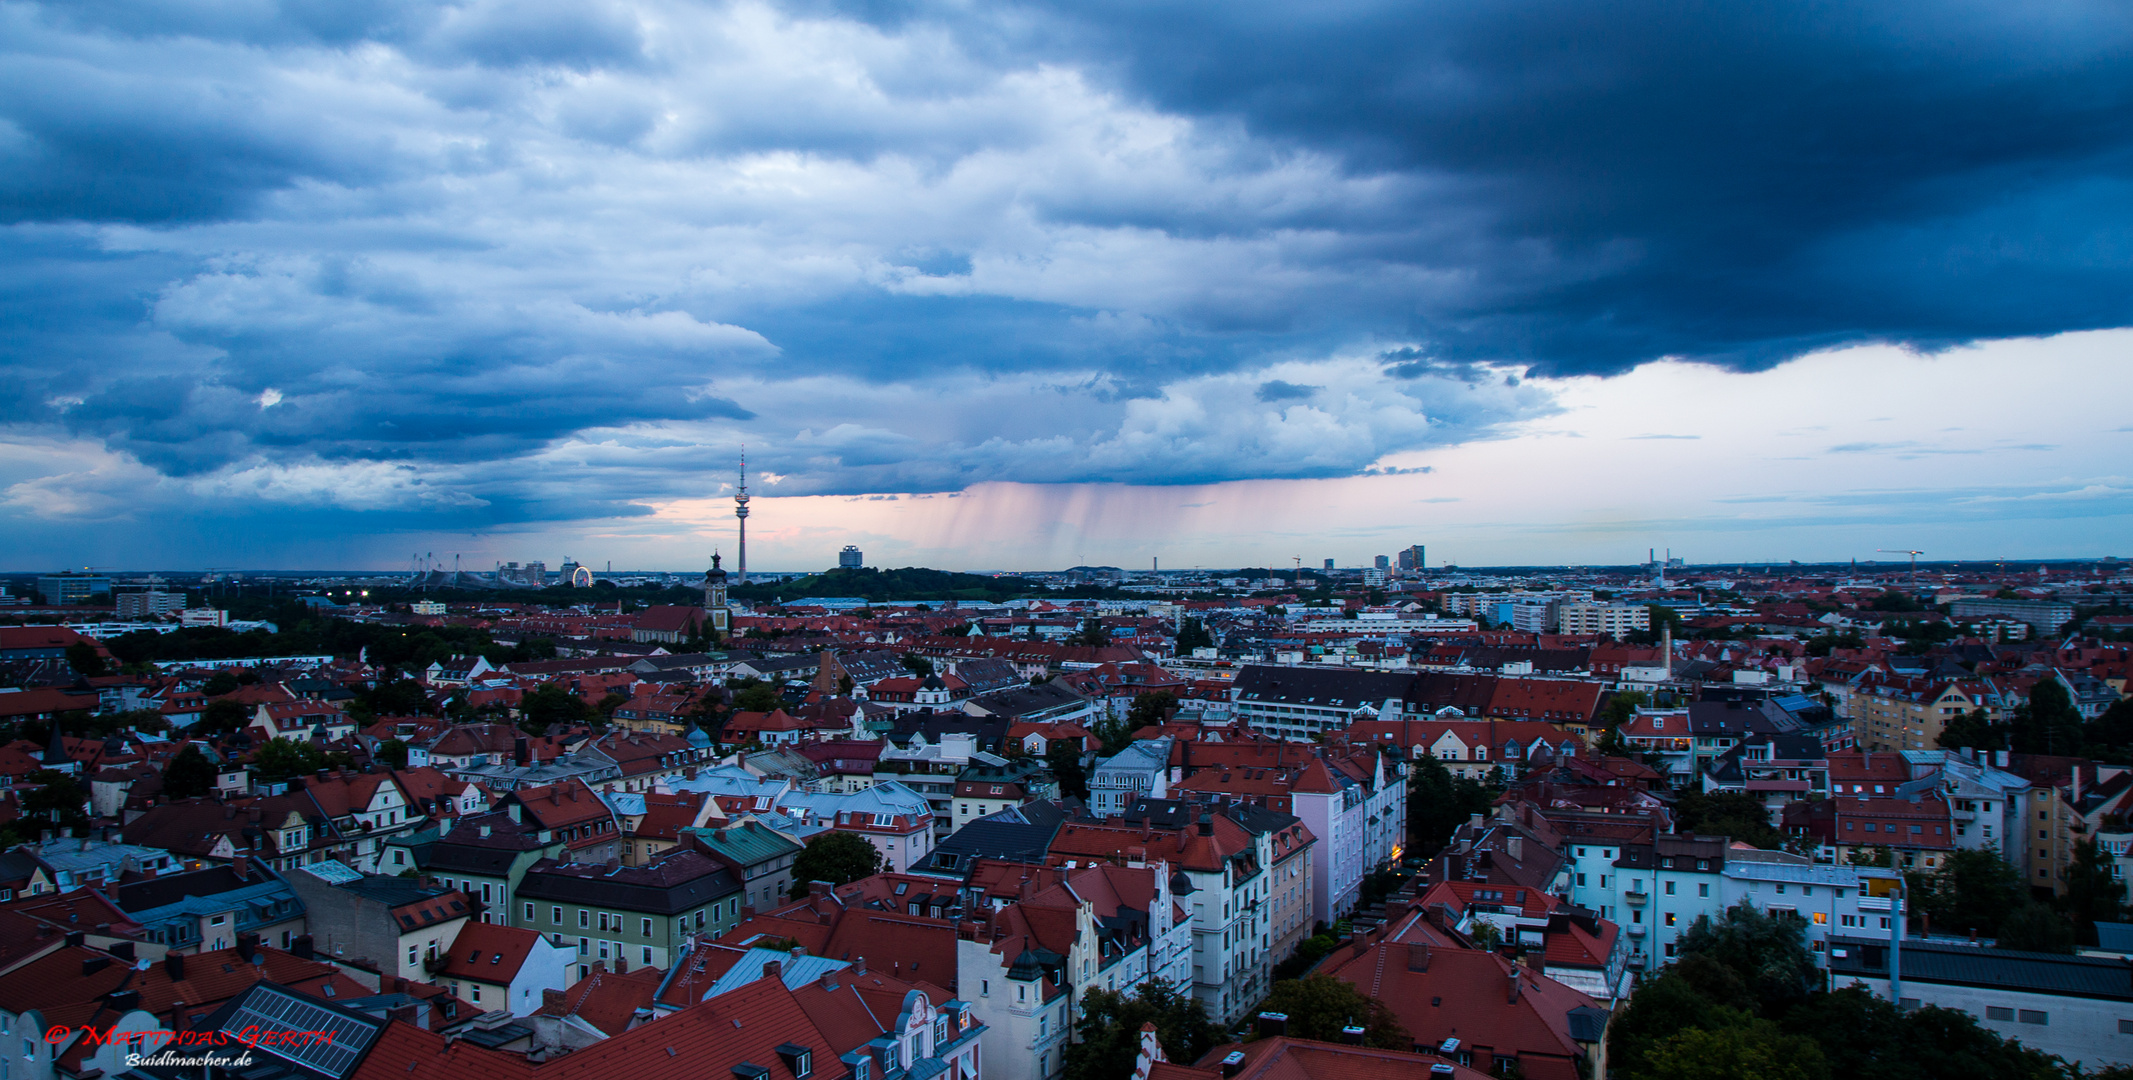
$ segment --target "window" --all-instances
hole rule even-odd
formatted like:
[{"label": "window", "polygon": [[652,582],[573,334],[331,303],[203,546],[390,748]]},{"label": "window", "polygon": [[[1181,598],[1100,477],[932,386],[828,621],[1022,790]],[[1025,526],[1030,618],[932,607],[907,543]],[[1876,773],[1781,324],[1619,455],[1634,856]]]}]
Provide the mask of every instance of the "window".
[{"label": "window", "polygon": [[525,921],[532,922],[535,918],[536,905],[531,902],[526,902],[523,907]]},{"label": "window", "polygon": [[653,963],[653,950],[651,946],[643,946],[641,951],[642,953],[642,964],[649,965]]},{"label": "window", "polygon": [[2018,1010],[2018,1019],[2020,1023],[2044,1026],[2048,1024],[2048,1015],[2045,1011],[2027,1010]]},{"label": "window", "polygon": [[1701,897],[1708,897],[1710,888],[1709,883],[1699,883],[1698,888],[1698,895]]},{"label": "window", "polygon": [[642,921],[642,935],[648,938],[652,936],[653,932],[653,920],[645,917]]},{"label": "window", "polygon": [[1676,913],[1665,913],[1664,918],[1664,924],[1670,927],[1676,925]]},{"label": "window", "polygon": [[562,924],[563,920],[560,906],[551,906],[551,919],[552,923],[558,925]]},{"label": "window", "polygon": [[2125,1019],[2117,1020],[2119,1034],[2133,1034],[2133,1020]]},{"label": "window", "polygon": [[1669,895],[1674,895],[1676,891],[1676,883],[1672,881],[1668,881],[1664,883],[1664,894]]},{"label": "window", "polygon": [[578,924],[579,928],[589,928],[591,924],[590,921],[590,912],[581,908],[578,913]]},{"label": "window", "polygon": [[407,964],[412,965],[418,963],[419,958],[418,947],[414,945],[409,945],[407,949]]},{"label": "window", "polygon": [[479,984],[469,984],[471,993],[471,1001],[477,1004],[481,1002],[481,988]]},{"label": "window", "polygon": [[2012,1021],[2014,1017],[2013,1010],[2007,1007],[1992,1007],[1988,1006],[1986,1012],[1988,1020],[1997,1021]]}]

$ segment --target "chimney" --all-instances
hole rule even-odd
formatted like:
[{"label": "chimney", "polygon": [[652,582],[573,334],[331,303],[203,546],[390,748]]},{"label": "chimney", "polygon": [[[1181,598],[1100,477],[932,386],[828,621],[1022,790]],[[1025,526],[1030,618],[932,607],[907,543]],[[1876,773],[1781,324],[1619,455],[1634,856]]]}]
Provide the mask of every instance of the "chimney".
[{"label": "chimney", "polygon": [[247,963],[253,962],[257,954],[259,943],[258,933],[247,931],[237,935],[236,945],[238,954],[240,959]]},{"label": "chimney", "polygon": [[1362,1026],[1350,1024],[1343,1027],[1341,1033],[1341,1043],[1358,1046],[1363,1045],[1365,1030]]},{"label": "chimney", "polygon": [[167,978],[173,982],[182,981],[185,977],[185,955],[171,951],[165,955],[163,962]]},{"label": "chimney", "polygon": [[[135,944],[130,941],[122,941],[109,946],[107,951],[115,957],[130,964],[136,959]],[[101,924],[101,929],[108,924]]]},{"label": "chimney", "polygon": [[1419,942],[1408,943],[1408,958],[1407,969],[1412,972],[1427,972],[1429,968],[1431,955],[1429,945],[1425,942]]},{"label": "chimney", "polygon": [[479,826],[479,837],[485,839],[490,837],[492,832],[492,826],[486,823]]},{"label": "chimney", "polygon": [[1515,1005],[1519,1001],[1520,991],[1520,984],[1519,973],[1515,965],[1507,974],[1508,992],[1507,1003]]},{"label": "chimney", "polygon": [[1205,837],[1212,837],[1214,830],[1212,815],[1204,812],[1200,817],[1198,824],[1198,835]]},{"label": "chimney", "polygon": [[517,802],[512,802],[507,806],[506,811],[511,821],[515,824],[522,823],[522,808]]},{"label": "chimney", "polygon": [[1285,1013],[1275,1012],[1260,1012],[1256,1018],[1256,1031],[1262,1037],[1277,1037],[1285,1035],[1288,1017]]},{"label": "chimney", "polygon": [[1507,855],[1515,861],[1522,860],[1522,837],[1518,834],[1512,833],[1505,839],[1505,850]]},{"label": "chimney", "polygon": [[856,976],[863,976],[867,974],[866,959],[863,955],[854,958],[853,965],[853,971]]},{"label": "chimney", "polygon": [[291,951],[294,956],[301,960],[311,960],[315,958],[313,939],[309,934],[299,935],[293,939]]},{"label": "chimney", "polygon": [[1221,1074],[1224,1080],[1230,1080],[1240,1074],[1246,1062],[1246,1056],[1241,1050],[1229,1052],[1221,1061]]},{"label": "chimney", "polygon": [[2010,751],[2002,749],[1994,751],[1994,765],[1998,768],[2005,769],[2010,767]]},{"label": "chimney", "polygon": [[99,954],[83,958],[82,966],[82,974],[86,977],[94,974],[106,968],[112,963],[109,956]]},{"label": "chimney", "polygon": [[411,1025],[417,1025],[420,1006],[411,1003],[388,1008],[386,1017],[388,1021],[395,1021]]},{"label": "chimney", "polygon": [[782,974],[782,962],[777,960],[770,960],[763,963],[763,979],[780,979]]}]

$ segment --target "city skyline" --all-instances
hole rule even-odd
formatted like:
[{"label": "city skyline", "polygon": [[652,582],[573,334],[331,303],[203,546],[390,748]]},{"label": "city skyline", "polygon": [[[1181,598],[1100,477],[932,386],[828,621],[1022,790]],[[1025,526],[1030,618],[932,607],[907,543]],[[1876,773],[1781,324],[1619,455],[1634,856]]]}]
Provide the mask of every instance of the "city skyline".
[{"label": "city skyline", "polygon": [[2110,6],[2080,2],[2019,17],[1952,4],[1776,10],[1359,4],[1315,13],[1022,4],[795,5],[625,0],[530,13],[484,2],[311,8],[20,4],[0,28],[18,92],[0,96],[0,391],[0,540],[14,570],[107,564],[394,568],[412,551],[459,551],[475,565],[572,553],[681,570],[737,549],[733,468],[747,446],[757,566],[830,566],[848,543],[882,566],[1283,565],[1293,556],[1356,562],[1420,541],[1436,565],[1624,564],[1654,545],[1717,561],[1831,561],[1891,548],[1969,559],[2107,556],[2133,528],[2133,329],[2129,139],[2111,104],[2133,97],[2132,31]]}]

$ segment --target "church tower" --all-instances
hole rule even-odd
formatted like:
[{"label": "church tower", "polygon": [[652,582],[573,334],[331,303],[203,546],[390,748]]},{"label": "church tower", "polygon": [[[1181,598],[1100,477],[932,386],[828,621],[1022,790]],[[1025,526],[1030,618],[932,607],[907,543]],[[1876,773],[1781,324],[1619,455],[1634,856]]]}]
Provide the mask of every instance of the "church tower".
[{"label": "church tower", "polygon": [[729,636],[730,626],[730,613],[727,596],[727,574],[720,566],[720,556],[714,552],[711,569],[704,574],[703,587],[707,626],[722,638]]}]

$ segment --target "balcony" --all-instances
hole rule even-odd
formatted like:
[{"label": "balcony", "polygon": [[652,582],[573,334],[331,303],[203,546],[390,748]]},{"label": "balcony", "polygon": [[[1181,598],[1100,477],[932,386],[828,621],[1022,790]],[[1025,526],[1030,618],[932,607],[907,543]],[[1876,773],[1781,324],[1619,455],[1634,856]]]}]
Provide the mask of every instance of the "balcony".
[{"label": "balcony", "polygon": [[1630,890],[1623,894],[1624,902],[1631,906],[1641,907],[1648,903],[1649,894],[1641,890]]}]

